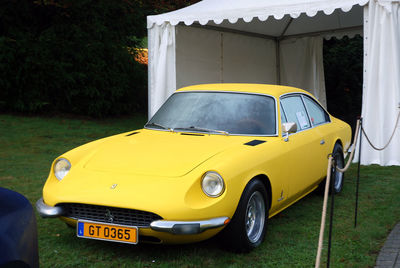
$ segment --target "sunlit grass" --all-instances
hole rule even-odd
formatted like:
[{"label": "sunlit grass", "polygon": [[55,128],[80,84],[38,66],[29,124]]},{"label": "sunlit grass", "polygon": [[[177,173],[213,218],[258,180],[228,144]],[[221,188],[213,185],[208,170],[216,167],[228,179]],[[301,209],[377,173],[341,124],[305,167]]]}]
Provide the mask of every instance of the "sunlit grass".
[{"label": "sunlit grass", "polygon": [[[266,240],[259,248],[248,254],[235,254],[221,249],[216,238],[199,244],[171,246],[140,244],[136,246],[91,240],[77,238],[73,229],[56,219],[42,219],[38,216],[39,249],[41,267],[200,267],[310,267],[314,265],[317,247],[322,204],[322,197],[313,193],[288,209],[269,220]],[[41,191],[48,174],[51,163],[55,157],[77,146],[92,140],[142,127],[146,120],[144,116],[139,116],[120,119],[96,120],[13,116],[0,114],[0,186],[17,191],[25,195],[34,204],[41,196]],[[381,167],[374,165],[361,167],[359,211],[357,228],[353,227],[354,215],[356,166],[352,166],[346,175],[344,191],[335,197],[335,212],[331,258],[331,267],[370,267],[374,266],[377,255],[388,233],[400,219],[400,167]],[[327,240],[326,239],[322,263],[326,261]]]}]

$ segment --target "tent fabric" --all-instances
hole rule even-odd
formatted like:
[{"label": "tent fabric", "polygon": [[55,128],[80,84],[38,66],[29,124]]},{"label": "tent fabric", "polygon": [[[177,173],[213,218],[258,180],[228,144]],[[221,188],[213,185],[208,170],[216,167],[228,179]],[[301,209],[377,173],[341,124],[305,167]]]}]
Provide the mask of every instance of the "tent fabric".
[{"label": "tent fabric", "polygon": [[[372,143],[378,147],[383,147],[388,141],[394,129],[397,116],[400,110],[400,4],[396,1],[371,1],[369,5],[366,9],[364,28],[364,80],[362,112],[363,122],[364,128]],[[368,144],[366,139],[363,136],[361,150],[361,164],[377,164],[385,166],[392,165],[400,165],[400,126],[398,126],[395,135],[392,140],[387,149],[380,151],[376,151]]]},{"label": "tent fabric", "polygon": [[176,48],[177,52],[176,66],[177,70],[177,88],[179,88],[193,84],[206,83],[218,83],[223,81],[223,74],[221,73],[223,69],[222,55],[223,51],[222,45],[226,43],[223,40],[223,35],[219,32],[215,31],[211,31],[204,29],[181,26],[177,26],[176,30],[177,44]]},{"label": "tent fabric", "polygon": [[[204,0],[196,4],[176,11],[147,17],[149,41],[149,117],[153,114],[177,87],[196,83],[219,82],[251,82],[287,84],[303,88],[315,94],[323,104],[326,100],[325,93],[322,54],[322,38],[352,36],[363,31],[364,39],[364,73],[362,113],[365,129],[376,146],[383,146],[388,139],[393,129],[400,101],[400,40],[399,1],[387,0],[241,0]],[[378,152],[374,150],[363,140],[361,164],[400,165],[400,132],[398,128],[391,145],[384,151]]]},{"label": "tent fabric", "polygon": [[[280,80],[276,78],[281,72],[284,79],[291,85],[303,88],[315,94],[322,103],[326,104],[323,69],[296,69],[296,77],[285,76],[285,70],[277,66],[276,43],[285,36],[291,36],[302,33],[324,31],[324,33],[316,36],[332,37],[347,34],[353,35],[359,32],[361,28],[356,28],[362,25],[362,6],[368,0],[342,0],[338,1],[318,0],[285,0],[280,2],[268,0],[247,1],[239,0],[204,0],[196,4],[176,11],[154,16],[148,16],[149,48],[149,116],[153,115],[170,94],[180,86],[199,83],[216,82],[244,82],[282,84]],[[236,30],[240,32],[249,32],[254,34],[245,36],[218,30],[212,31],[205,27],[202,32],[190,26],[191,34],[184,30],[185,25],[195,22],[202,24],[206,23],[206,17],[214,19],[207,19],[208,26],[215,26],[218,22],[220,29]],[[318,60],[318,68],[323,68],[322,58],[316,57],[306,63],[297,63],[286,56],[282,61],[283,65],[288,67],[298,65],[309,66],[312,61]],[[252,60],[252,65],[247,66],[245,73],[241,67],[247,61],[237,62],[246,57]],[[313,46],[315,55],[322,55],[322,47]],[[245,40],[252,43],[252,49],[243,47]],[[200,40],[197,36],[193,36],[193,32],[199,32],[205,38]],[[174,40],[165,47],[165,40]],[[191,41],[184,35],[193,37],[196,42]],[[232,20],[232,14],[237,14],[237,19]],[[174,41],[176,32],[178,37],[179,42]],[[344,27],[345,31],[336,31]],[[207,44],[203,41],[208,40],[211,42]],[[300,56],[304,61],[308,58]],[[276,21],[274,17],[282,18]],[[187,51],[194,52],[189,55]],[[263,42],[265,47],[260,47]],[[210,55],[216,55],[211,59]],[[304,42],[298,41],[299,45]]]},{"label": "tent fabric", "polygon": [[149,63],[148,64],[148,99],[149,113],[150,115],[154,114],[165,101],[176,89],[175,48],[175,27],[166,22],[159,27],[156,27],[148,32],[148,46],[149,50],[148,59]]},{"label": "tent fabric", "polygon": [[309,90],[326,108],[326,100],[324,71],[323,60],[323,38],[320,36],[314,37],[292,38],[281,41],[280,47],[281,63],[280,67],[281,71],[281,84],[297,87]]},{"label": "tent fabric", "polygon": [[245,22],[249,22],[256,18],[261,21],[265,21],[270,17],[279,20],[288,15],[293,18],[297,18],[304,13],[310,17],[314,17],[319,11],[323,11],[325,15],[330,15],[337,9],[347,12],[355,5],[365,5],[369,0],[338,0],[334,1],[328,0],[282,0],[278,1],[264,0],[253,1],[245,0],[204,0],[182,9],[155,16],[149,16],[147,22],[147,27],[151,28],[155,25],[162,25],[165,21],[175,25],[181,22],[188,26],[198,21],[201,25],[207,25],[210,21],[220,25],[224,20],[228,20],[232,24],[236,23],[241,18]]},{"label": "tent fabric", "polygon": [[268,39],[232,33],[221,32],[216,30],[210,30],[206,29],[181,26],[176,26],[177,49],[176,69],[177,67],[177,88],[194,84],[209,83],[233,83],[237,82],[248,83],[263,83],[276,84],[276,71],[275,42]]},{"label": "tent fabric", "polygon": [[[276,63],[276,44],[273,40],[231,33],[227,33],[192,27],[177,26],[176,34],[177,42],[176,66],[177,70],[177,88],[194,84],[209,83],[256,83],[277,84]],[[280,55],[281,83],[287,85],[308,89],[326,106],[326,99],[323,66],[323,41],[321,36],[313,37],[293,38],[282,41],[280,45]]]}]

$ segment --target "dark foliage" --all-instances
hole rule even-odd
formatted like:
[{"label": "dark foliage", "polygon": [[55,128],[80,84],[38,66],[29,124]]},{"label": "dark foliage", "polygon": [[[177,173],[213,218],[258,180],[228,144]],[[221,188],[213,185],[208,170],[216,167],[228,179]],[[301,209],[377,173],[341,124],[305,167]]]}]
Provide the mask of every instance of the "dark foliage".
[{"label": "dark foliage", "polygon": [[[146,110],[147,100],[147,67],[134,61],[127,48],[137,47],[142,38],[146,33],[146,15],[167,12],[193,4],[200,0],[28,0],[2,0],[0,4],[0,111],[35,113],[63,112],[100,117],[110,115],[128,114]],[[361,110],[362,80],[362,37],[348,38],[327,40],[324,44],[324,56],[326,85],[329,112],[353,125]]]},{"label": "dark foliage", "polygon": [[147,9],[147,13],[150,15],[158,14],[186,7],[187,6],[194,4],[200,1],[201,0],[147,0],[143,2]]},{"label": "dark foliage", "polygon": [[363,37],[357,36],[353,38],[344,37],[343,39],[338,39],[334,38],[324,41],[324,66],[328,107],[330,113],[350,124],[354,129],[357,118],[361,113],[363,74]]},{"label": "dark foliage", "polygon": [[142,36],[146,33],[145,16],[138,3],[132,1],[116,0],[87,0],[53,1],[5,0],[0,3],[0,110],[6,111],[36,113],[41,112],[64,112],[99,117],[110,115],[127,114],[146,109],[147,83],[147,68],[134,61],[132,55],[128,53],[127,47],[135,47],[137,41],[131,35]]}]

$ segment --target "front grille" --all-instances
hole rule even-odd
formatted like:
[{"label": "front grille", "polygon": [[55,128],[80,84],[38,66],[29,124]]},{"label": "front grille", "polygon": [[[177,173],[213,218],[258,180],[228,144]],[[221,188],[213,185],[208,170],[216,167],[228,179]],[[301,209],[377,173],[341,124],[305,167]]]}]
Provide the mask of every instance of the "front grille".
[{"label": "front grille", "polygon": [[65,212],[64,216],[66,217],[83,220],[87,220],[99,222],[118,224],[131,226],[144,227],[149,227],[151,222],[156,220],[160,220],[162,219],[159,215],[149,212],[137,210],[94,205],[71,203],[65,203],[57,205],[63,207]]}]

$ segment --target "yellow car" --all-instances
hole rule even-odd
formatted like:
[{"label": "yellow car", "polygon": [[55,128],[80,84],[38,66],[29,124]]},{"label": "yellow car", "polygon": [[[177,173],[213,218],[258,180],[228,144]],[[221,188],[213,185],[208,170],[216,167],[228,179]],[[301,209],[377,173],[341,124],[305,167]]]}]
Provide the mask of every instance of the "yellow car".
[{"label": "yellow car", "polygon": [[[176,91],[142,129],[128,132],[95,141],[76,148],[55,159],[43,190],[43,197],[37,203],[37,211],[44,217],[59,217],[68,224],[76,227],[77,237],[131,243],[145,242],[158,243],[185,243],[205,240],[220,232],[228,246],[237,251],[248,251],[258,246],[264,239],[267,220],[294,203],[324,183],[329,154],[333,154],[338,165],[342,167],[344,162],[344,150],[350,146],[351,132],[349,125],[329,115],[313,96],[304,90],[284,86],[253,84],[206,84],[186,87]],[[335,172],[333,179],[334,192],[341,192],[343,181],[343,173]]]}]

